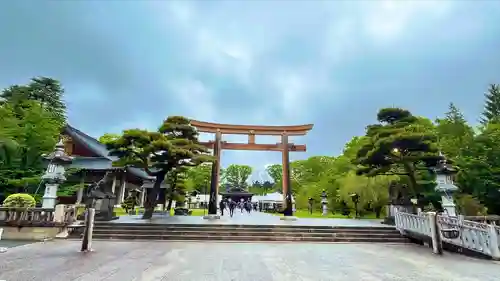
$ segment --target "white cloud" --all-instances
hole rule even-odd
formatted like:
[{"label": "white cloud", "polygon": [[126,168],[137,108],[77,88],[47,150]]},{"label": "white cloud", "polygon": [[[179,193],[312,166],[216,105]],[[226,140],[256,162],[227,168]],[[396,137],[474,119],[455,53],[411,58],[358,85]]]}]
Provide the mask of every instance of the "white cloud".
[{"label": "white cloud", "polygon": [[170,81],[166,87],[168,92],[176,96],[178,101],[181,104],[177,107],[183,110],[177,114],[205,121],[213,122],[216,118],[216,109],[212,101],[213,93],[201,81],[188,78],[187,79],[175,81]]},{"label": "white cloud", "polygon": [[367,33],[374,42],[372,43],[379,43],[388,44],[392,43],[400,37],[406,32],[411,32],[410,28],[417,24],[424,24],[442,17],[450,10],[452,2],[446,1],[409,1],[385,0],[383,1],[378,1],[366,6],[366,10],[362,18],[362,26]]}]

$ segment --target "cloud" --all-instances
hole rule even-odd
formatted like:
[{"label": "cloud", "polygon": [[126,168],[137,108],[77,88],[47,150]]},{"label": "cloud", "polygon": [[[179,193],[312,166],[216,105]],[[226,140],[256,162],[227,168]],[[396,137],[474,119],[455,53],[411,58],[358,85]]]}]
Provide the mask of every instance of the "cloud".
[{"label": "cloud", "polygon": [[[337,155],[352,136],[363,134],[365,125],[374,122],[376,112],[380,107],[397,105],[432,118],[442,114],[450,101],[455,102],[471,120],[476,120],[482,105],[481,97],[488,83],[499,82],[500,4],[495,1],[441,1],[124,1],[8,1],[0,2],[0,86],[26,82],[29,78],[39,75],[51,76],[61,80],[66,89],[70,120],[73,125],[95,136],[132,127],[156,128],[167,115],[185,115],[196,119],[221,123],[287,125],[314,123],[315,127],[307,136],[293,139],[296,144],[308,144],[308,153],[291,153],[291,160],[316,155]],[[222,163],[250,164],[257,170],[263,170],[266,163],[281,163],[281,154],[249,151],[224,151]],[[262,143],[277,143],[278,138],[257,138]],[[228,141],[246,141],[242,136],[225,136]],[[205,140],[214,136],[204,135]]]}]

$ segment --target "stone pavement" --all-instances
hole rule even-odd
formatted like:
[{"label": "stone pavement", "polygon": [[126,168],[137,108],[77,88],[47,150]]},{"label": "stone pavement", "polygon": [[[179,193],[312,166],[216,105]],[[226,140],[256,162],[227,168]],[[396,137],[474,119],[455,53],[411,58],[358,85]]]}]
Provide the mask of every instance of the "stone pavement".
[{"label": "stone pavement", "polygon": [[10,249],[8,253],[0,254],[0,280],[15,281],[35,280],[40,281],[69,281],[73,280],[86,281],[144,281],[157,280],[180,281],[345,281],[389,281],[393,280],[410,281],[487,281],[500,280],[500,263],[475,259],[453,254],[438,256],[432,255],[429,248],[413,245],[338,244],[276,243],[223,243],[191,242],[120,242],[94,241],[95,252],[79,253],[79,241],[53,241],[22,246]]},{"label": "stone pavement", "polygon": [[259,212],[253,212],[250,214],[236,210],[232,218],[227,215],[221,217],[221,219],[213,220],[206,220],[199,216],[171,216],[159,214],[154,216],[151,220],[142,220],[140,216],[120,216],[118,220],[111,221],[114,223],[131,223],[146,224],[150,223],[159,224],[211,224],[215,225],[220,224],[257,225],[286,225],[309,226],[357,226],[380,227],[388,227],[385,225],[381,224],[381,220],[371,219],[336,219],[332,218],[328,219],[314,218],[299,218],[295,221],[288,221],[280,220],[280,216]]}]

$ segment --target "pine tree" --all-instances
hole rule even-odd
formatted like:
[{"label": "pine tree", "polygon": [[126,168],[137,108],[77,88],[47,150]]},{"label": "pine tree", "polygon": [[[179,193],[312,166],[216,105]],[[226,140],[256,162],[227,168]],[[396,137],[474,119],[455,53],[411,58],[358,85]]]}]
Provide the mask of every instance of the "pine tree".
[{"label": "pine tree", "polygon": [[482,114],[481,123],[485,125],[490,122],[496,122],[500,121],[500,84],[491,84],[490,87],[485,95],[486,101],[485,100],[484,110]]}]

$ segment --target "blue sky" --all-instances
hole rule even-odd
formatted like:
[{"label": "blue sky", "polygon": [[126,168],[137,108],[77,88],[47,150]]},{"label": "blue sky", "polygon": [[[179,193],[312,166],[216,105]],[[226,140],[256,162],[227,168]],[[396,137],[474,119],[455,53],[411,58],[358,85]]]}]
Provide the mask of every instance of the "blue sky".
[{"label": "blue sky", "polygon": [[[492,1],[230,1],[27,1],[0,1],[0,87],[27,82],[30,77],[42,75],[59,79],[65,86],[71,124],[93,136],[133,127],[156,128],[167,115],[184,115],[194,119],[224,123],[286,125],[314,123],[315,127],[308,136],[295,139],[295,143],[308,144],[308,153],[293,153],[292,159],[299,159],[314,155],[337,155],[352,136],[363,134],[365,126],[375,121],[375,114],[379,108],[389,106],[405,107],[416,114],[434,118],[443,114],[452,100],[472,122],[476,122],[482,107],[483,95],[489,83],[500,83],[500,2]],[[254,178],[259,178],[265,164],[280,162],[280,153],[269,152],[224,151],[222,161],[224,166],[232,163],[253,165],[256,171]],[[276,143],[277,139],[262,137],[256,141]],[[232,141],[244,141],[245,137],[225,137]]]}]

